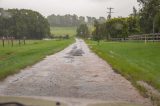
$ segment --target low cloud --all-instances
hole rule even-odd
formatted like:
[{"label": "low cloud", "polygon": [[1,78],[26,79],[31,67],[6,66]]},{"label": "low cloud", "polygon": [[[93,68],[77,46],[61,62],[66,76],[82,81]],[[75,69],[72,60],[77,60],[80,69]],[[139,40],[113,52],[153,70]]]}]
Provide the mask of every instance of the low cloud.
[{"label": "low cloud", "polygon": [[5,8],[19,8],[31,9],[39,12],[46,16],[52,14],[58,14],[62,15],[67,14],[75,14],[83,16],[92,16],[97,17],[102,16],[107,17],[107,7],[111,7],[116,8],[112,11],[116,12],[112,15],[115,17],[120,16],[128,16],[132,11],[133,6],[134,6],[138,5],[137,0],[0,0],[0,7]]}]

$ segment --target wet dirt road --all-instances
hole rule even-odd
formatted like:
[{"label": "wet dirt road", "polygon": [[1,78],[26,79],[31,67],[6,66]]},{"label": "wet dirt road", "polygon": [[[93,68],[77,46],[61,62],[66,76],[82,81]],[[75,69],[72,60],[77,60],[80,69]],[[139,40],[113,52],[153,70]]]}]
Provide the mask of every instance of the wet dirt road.
[{"label": "wet dirt road", "polygon": [[150,104],[148,100],[142,97],[138,92],[131,84],[131,83],[124,78],[120,75],[114,72],[108,64],[93,53],[91,52],[83,40],[76,40],[76,44],[73,44],[64,50],[56,54],[46,57],[45,59],[38,63],[21,71],[19,74],[14,75],[7,78],[2,82],[0,82],[0,95],[24,96],[40,96],[61,97],[82,98],[102,100],[111,101],[122,101],[141,104],[148,105]]}]

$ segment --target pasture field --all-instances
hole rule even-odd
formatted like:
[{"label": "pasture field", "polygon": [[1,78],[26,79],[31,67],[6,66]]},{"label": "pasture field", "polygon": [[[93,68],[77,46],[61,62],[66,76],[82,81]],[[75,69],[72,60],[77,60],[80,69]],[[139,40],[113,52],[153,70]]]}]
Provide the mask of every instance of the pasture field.
[{"label": "pasture field", "polygon": [[67,40],[32,40],[28,40],[26,41],[26,45],[23,45],[19,46],[18,43],[18,41],[12,48],[10,43],[10,45],[7,45],[6,43],[5,47],[2,47],[2,42],[0,42],[1,43],[0,46],[0,79],[3,79],[9,75],[19,72],[20,69],[25,68],[25,67],[33,64],[43,59],[45,56],[53,54],[63,49],[69,45],[70,44],[74,42],[74,40],[73,39],[69,39]]},{"label": "pasture field", "polygon": [[149,42],[151,43],[144,44],[144,42],[106,42],[102,41],[99,46],[98,44],[97,46],[97,42],[93,41],[86,41],[92,50],[102,58],[108,62],[113,68],[116,71],[122,75],[127,79],[129,80],[134,84],[136,84],[138,80],[139,81],[144,81],[146,82],[155,88],[160,91],[160,43],[155,43]]},{"label": "pasture field", "polygon": [[51,29],[51,34],[55,35],[56,36],[60,36],[67,35],[67,34],[71,37],[75,36],[76,34],[76,27],[53,27],[49,28]]}]

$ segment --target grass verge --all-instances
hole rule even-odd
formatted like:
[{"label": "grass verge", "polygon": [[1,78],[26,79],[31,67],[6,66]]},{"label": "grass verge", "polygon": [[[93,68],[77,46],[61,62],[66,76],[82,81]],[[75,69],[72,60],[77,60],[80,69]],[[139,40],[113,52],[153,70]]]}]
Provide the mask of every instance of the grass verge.
[{"label": "grass verge", "polygon": [[97,42],[89,40],[86,41],[91,49],[102,58],[108,62],[112,67],[113,69],[122,75],[127,79],[131,81],[134,86],[136,87],[145,95],[146,89],[137,85],[137,81],[143,81],[147,83],[155,88],[159,91],[160,91],[160,43],[151,43],[144,44],[144,42],[106,42],[102,41],[99,46],[98,44],[97,46]]},{"label": "grass verge", "polygon": [[34,40],[26,41],[26,45],[22,45],[20,47],[18,44],[14,44],[14,45],[12,48],[11,45],[5,45],[5,47],[2,47],[2,45],[0,45],[0,78],[1,80],[5,78],[9,75],[19,72],[20,69],[25,68],[25,67],[33,64],[41,60],[46,56],[52,54],[53,54],[61,50],[62,50],[74,41],[73,39],[68,39],[70,40],[58,40],[60,41],[50,40],[46,41],[44,40]]},{"label": "grass verge", "polygon": [[76,34],[76,27],[53,27],[49,28],[51,29],[51,34],[55,35],[56,36],[60,36],[67,35],[67,34],[71,37],[75,36]]}]

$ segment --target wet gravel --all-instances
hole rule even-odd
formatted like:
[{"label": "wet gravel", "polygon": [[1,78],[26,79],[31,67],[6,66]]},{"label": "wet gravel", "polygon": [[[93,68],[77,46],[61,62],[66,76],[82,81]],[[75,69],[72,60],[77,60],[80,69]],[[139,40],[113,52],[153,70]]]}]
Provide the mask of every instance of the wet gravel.
[{"label": "wet gravel", "polygon": [[4,81],[0,82],[0,95],[24,96],[42,96],[61,97],[82,98],[93,99],[111,101],[122,101],[146,105],[150,105],[150,101],[147,99],[142,97],[138,92],[131,84],[131,83],[124,78],[120,75],[114,72],[108,64],[93,53],[91,52],[83,40],[77,39],[75,44],[73,44],[64,50],[56,54],[48,56],[40,62],[32,66],[22,70],[19,74],[14,75],[7,78]]}]

